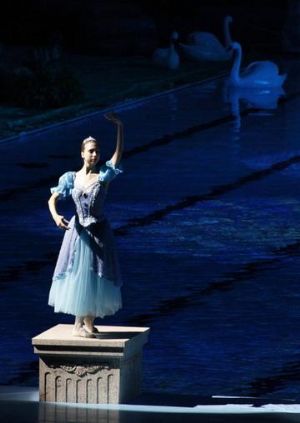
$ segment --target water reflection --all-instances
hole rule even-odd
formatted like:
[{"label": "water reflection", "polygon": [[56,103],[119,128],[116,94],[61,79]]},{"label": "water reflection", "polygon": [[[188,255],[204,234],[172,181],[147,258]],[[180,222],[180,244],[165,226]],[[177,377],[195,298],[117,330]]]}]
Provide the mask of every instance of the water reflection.
[{"label": "water reflection", "polygon": [[285,95],[285,91],[282,87],[264,88],[256,88],[236,87],[230,86],[226,83],[224,86],[223,97],[224,101],[230,104],[231,112],[235,119],[234,122],[234,128],[236,132],[239,132],[241,125],[241,115],[240,108],[241,102],[244,103],[247,108],[252,108],[260,110],[266,110],[268,111],[276,109],[278,104],[278,100]]},{"label": "water reflection", "polygon": [[87,407],[77,406],[79,407],[63,404],[59,404],[45,403],[39,402],[39,415],[38,422],[41,423],[51,422],[60,423],[66,422],[83,423],[95,422],[108,423],[120,423],[120,410],[103,409],[95,407]]}]

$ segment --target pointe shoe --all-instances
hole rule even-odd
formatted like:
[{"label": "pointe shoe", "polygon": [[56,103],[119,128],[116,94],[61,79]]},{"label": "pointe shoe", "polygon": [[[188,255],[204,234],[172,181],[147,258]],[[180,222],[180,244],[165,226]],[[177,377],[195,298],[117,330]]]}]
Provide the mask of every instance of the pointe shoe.
[{"label": "pointe shoe", "polygon": [[75,328],[73,328],[72,333],[73,336],[75,336],[87,338],[95,338],[95,335],[92,333],[87,331],[84,327],[80,327],[79,329]]},{"label": "pointe shoe", "polygon": [[87,325],[85,325],[84,328],[86,331],[92,334],[98,334],[100,333],[98,329],[94,326],[91,328],[87,327]]},{"label": "pointe shoe", "polygon": [[83,320],[84,326],[83,326],[87,332],[96,334],[99,333],[98,329],[94,326],[94,322],[95,318],[89,317],[84,317]]}]

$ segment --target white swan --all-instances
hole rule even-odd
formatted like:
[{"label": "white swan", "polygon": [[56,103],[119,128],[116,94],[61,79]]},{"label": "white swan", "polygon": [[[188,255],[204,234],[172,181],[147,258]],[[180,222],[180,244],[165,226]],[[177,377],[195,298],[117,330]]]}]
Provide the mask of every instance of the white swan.
[{"label": "white swan", "polygon": [[155,50],[152,56],[152,61],[157,65],[168,68],[173,70],[178,68],[180,63],[180,59],[178,54],[175,48],[175,43],[178,39],[178,37],[179,37],[177,32],[173,32],[171,35],[170,40],[170,47],[168,48],[159,48]]},{"label": "white swan", "polygon": [[184,44],[180,43],[179,45],[183,52],[186,57],[192,60],[199,61],[207,60],[216,61],[223,61],[228,60],[232,57],[232,52],[227,50],[229,46],[230,46],[232,42],[229,27],[232,22],[232,17],[227,15],[224,19],[224,33],[225,45],[223,46],[220,42],[215,35],[209,32],[195,32],[191,33],[188,37],[188,44]]},{"label": "white swan", "polygon": [[251,107],[256,109],[271,110],[276,109],[278,104],[278,100],[285,95],[285,92],[281,86],[276,87],[264,88],[249,88],[229,87],[231,88],[228,93],[229,99],[232,105],[236,104],[236,102],[241,100],[247,103],[247,105]]},{"label": "white swan", "polygon": [[281,86],[273,87],[240,87],[229,85],[225,85],[224,90],[224,101],[230,103],[231,113],[235,119],[235,128],[240,129],[241,125],[240,106],[240,102],[246,103],[247,107],[257,109],[261,111],[264,110],[273,110],[277,108],[279,99],[285,95],[285,92]]},{"label": "white swan", "polygon": [[286,79],[286,74],[280,76],[279,73],[278,66],[274,63],[270,61],[259,61],[251,63],[240,75],[240,69],[242,57],[242,49],[240,44],[236,42],[231,43],[231,47],[235,53],[234,60],[229,79],[229,84],[234,86],[243,87],[280,87]]}]

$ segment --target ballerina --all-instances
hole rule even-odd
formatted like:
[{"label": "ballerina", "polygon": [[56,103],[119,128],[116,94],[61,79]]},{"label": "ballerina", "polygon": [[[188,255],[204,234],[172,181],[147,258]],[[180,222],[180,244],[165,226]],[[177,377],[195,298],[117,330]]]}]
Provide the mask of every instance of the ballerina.
[{"label": "ballerina", "polygon": [[[110,225],[103,213],[103,205],[109,184],[122,171],[119,166],[123,150],[123,125],[119,118],[113,113],[109,113],[104,116],[117,126],[117,143],[115,152],[109,161],[100,168],[100,172],[97,172],[96,167],[100,157],[99,145],[95,138],[89,137],[83,140],[81,147],[81,156],[83,160],[83,167],[78,171],[68,171],[59,178],[58,186],[51,188],[51,196],[48,203],[50,212],[57,226],[65,231],[63,240],[54,272],[52,284],[49,295],[49,305],[53,306],[55,312],[62,312],[76,316],[72,335],[89,338],[95,337],[98,331],[94,324],[95,318],[115,314],[122,306],[122,301],[120,288],[122,284],[114,238]],[[69,222],[57,212],[56,203],[59,198],[66,198],[72,196],[76,209],[76,213]]]}]

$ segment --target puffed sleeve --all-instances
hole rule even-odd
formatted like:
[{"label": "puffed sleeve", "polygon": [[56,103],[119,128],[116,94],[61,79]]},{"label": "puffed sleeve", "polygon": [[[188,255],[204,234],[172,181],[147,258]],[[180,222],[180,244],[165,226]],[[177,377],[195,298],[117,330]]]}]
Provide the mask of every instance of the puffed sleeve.
[{"label": "puffed sleeve", "polygon": [[58,186],[50,188],[50,190],[52,194],[56,192],[60,194],[59,197],[65,199],[70,196],[74,185],[74,180],[75,172],[70,171],[65,173],[59,178]]},{"label": "puffed sleeve", "polygon": [[117,168],[113,165],[111,161],[107,161],[103,166],[101,166],[99,174],[99,180],[103,182],[109,182],[114,179],[117,175],[123,172],[123,170],[121,166],[119,164]]}]

